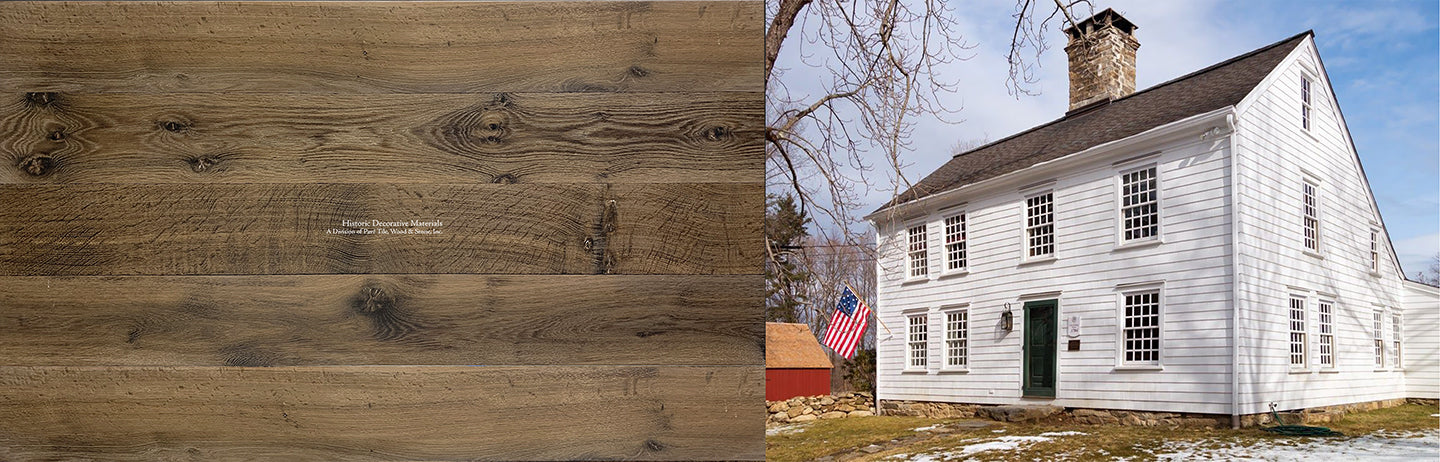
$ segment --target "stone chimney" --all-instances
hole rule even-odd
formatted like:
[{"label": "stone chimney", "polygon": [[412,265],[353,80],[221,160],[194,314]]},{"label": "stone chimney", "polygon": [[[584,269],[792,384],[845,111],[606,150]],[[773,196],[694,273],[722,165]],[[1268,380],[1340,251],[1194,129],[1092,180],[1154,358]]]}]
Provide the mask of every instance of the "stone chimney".
[{"label": "stone chimney", "polygon": [[1068,55],[1069,65],[1070,97],[1069,111],[1101,101],[1107,101],[1127,96],[1135,91],[1135,78],[1136,52],[1140,45],[1133,35],[1137,27],[1112,9],[1107,9],[1064,30],[1069,39],[1065,50]]}]

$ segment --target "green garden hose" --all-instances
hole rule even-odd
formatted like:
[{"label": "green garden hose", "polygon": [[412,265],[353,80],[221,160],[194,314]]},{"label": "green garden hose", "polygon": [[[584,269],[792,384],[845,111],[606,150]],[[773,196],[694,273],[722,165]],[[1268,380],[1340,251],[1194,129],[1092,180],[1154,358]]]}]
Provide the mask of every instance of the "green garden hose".
[{"label": "green garden hose", "polygon": [[1272,417],[1278,425],[1271,427],[1262,428],[1263,431],[1288,436],[1343,436],[1343,434],[1326,427],[1295,425],[1284,425],[1275,409],[1276,406],[1272,404],[1271,409]]}]

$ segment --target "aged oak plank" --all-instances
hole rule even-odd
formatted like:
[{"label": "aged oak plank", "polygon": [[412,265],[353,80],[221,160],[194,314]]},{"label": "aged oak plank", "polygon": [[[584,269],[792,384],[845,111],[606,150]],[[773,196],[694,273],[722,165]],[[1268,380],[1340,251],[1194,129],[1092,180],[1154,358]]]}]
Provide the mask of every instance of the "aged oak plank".
[{"label": "aged oak plank", "polygon": [[623,365],[628,364],[763,365],[763,276],[638,276],[326,275],[288,276],[250,276],[0,277],[0,365],[220,365],[245,366],[393,364],[512,365],[575,364]]},{"label": "aged oak plank", "polygon": [[232,368],[216,367],[0,367],[0,460],[96,458],[102,460],[305,460],[642,459],[647,460],[756,459],[763,458],[763,371],[761,366],[679,366],[657,367],[598,366],[500,367],[420,366]]},{"label": "aged oak plank", "polygon": [[[314,274],[333,273],[680,274],[761,274],[763,187],[759,184],[563,184],[455,184],[160,184],[0,185],[0,266],[0,275]],[[420,220],[420,226],[391,226],[412,220]]]},{"label": "aged oak plank", "polygon": [[538,2],[489,3],[317,2],[3,2],[0,11],[0,92],[168,92],[251,91],[274,92],[418,93],[521,91],[763,91],[762,58],[764,14],[762,2],[699,1],[695,2]]},{"label": "aged oak plank", "polygon": [[0,99],[0,183],[359,182],[459,183],[572,182],[763,182],[763,99],[760,93],[595,93],[360,95],[178,93],[157,95],[107,94],[15,93]]}]

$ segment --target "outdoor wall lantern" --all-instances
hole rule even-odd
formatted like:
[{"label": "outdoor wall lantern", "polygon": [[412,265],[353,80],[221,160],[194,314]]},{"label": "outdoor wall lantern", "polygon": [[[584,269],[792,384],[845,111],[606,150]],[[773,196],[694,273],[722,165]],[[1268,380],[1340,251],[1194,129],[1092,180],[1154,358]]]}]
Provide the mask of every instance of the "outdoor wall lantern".
[{"label": "outdoor wall lantern", "polygon": [[1013,315],[1011,309],[1011,304],[1007,302],[1005,305],[1005,311],[1001,315],[1001,328],[1005,331],[1010,332],[1013,328]]}]

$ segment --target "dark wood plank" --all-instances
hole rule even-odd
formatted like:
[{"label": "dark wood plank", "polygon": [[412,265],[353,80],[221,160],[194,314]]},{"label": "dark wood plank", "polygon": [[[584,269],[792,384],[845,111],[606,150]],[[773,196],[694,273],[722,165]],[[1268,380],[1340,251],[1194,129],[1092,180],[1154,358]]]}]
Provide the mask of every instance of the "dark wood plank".
[{"label": "dark wood plank", "polygon": [[397,365],[689,364],[694,365],[763,365],[762,276],[633,276],[328,275],[286,276],[0,277],[0,365],[218,365],[247,366],[388,364]]},{"label": "dark wood plank", "polygon": [[645,460],[756,459],[763,458],[763,368],[759,366],[697,367],[552,366],[547,367],[379,366],[368,367],[196,368],[39,367],[0,366],[0,460],[96,459],[101,460],[312,460],[641,459]]},{"label": "dark wood plank", "polygon": [[0,101],[0,183],[347,182],[469,183],[589,182],[763,182],[763,99],[760,93],[636,93],[352,95],[275,94],[12,94]]},{"label": "dark wood plank", "polygon": [[476,2],[472,3],[306,2],[2,2],[0,13],[0,92],[208,92],[212,91],[418,93],[520,91],[763,91],[763,6],[761,2]]},{"label": "dark wood plank", "polygon": [[[763,185],[755,184],[556,185],[523,183],[462,185],[338,184],[0,185],[0,266],[2,275],[325,274],[333,273],[638,274],[761,274]],[[327,234],[333,230],[381,229],[372,227],[345,227],[345,220],[368,222],[440,221],[441,227],[391,228],[391,234]],[[403,234],[407,229],[441,234]]]}]

